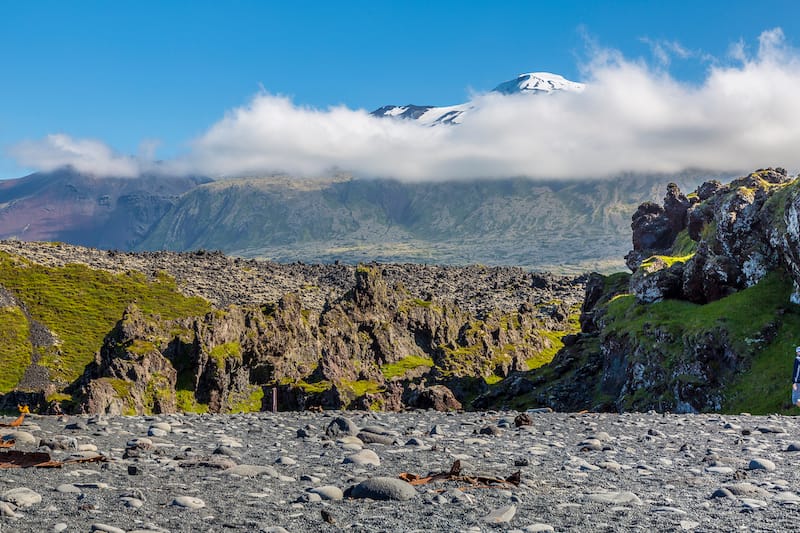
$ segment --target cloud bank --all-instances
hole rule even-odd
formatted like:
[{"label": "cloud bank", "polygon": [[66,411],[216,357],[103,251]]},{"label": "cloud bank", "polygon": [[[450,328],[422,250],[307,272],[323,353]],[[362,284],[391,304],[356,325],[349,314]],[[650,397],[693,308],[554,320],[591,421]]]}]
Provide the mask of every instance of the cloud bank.
[{"label": "cloud bank", "polygon": [[[728,62],[712,61],[701,84],[683,83],[668,74],[669,54],[685,58],[688,54],[677,42],[659,46],[655,65],[628,59],[613,50],[596,50],[585,69],[586,90],[580,93],[505,96],[493,93],[477,95],[470,100],[471,110],[459,126],[427,127],[411,121],[372,117],[367,111],[336,107],[317,109],[293,104],[289,98],[260,93],[246,105],[232,110],[191,143],[186,154],[162,164],[163,172],[203,174],[214,177],[284,173],[296,176],[320,176],[337,170],[364,177],[382,177],[409,180],[456,179],[521,176],[552,179],[607,176],[625,172],[675,173],[692,167],[710,170],[746,170],[766,166],[783,166],[793,171],[800,169],[800,52],[788,45],[780,28],[762,33],[756,51],[750,54],[742,43],[733,44]],[[21,163],[45,170],[67,163],[82,171],[100,174],[132,175],[149,165],[140,158],[118,155],[101,143],[54,135],[42,141],[22,143],[12,150]]]},{"label": "cloud bank", "polygon": [[145,158],[121,155],[116,153],[108,146],[101,141],[90,139],[75,139],[65,134],[52,134],[39,141],[24,141],[17,144],[9,150],[11,156],[15,158],[18,164],[42,171],[50,171],[65,167],[71,167],[80,172],[95,175],[122,177],[136,177],[143,172],[145,164]]}]

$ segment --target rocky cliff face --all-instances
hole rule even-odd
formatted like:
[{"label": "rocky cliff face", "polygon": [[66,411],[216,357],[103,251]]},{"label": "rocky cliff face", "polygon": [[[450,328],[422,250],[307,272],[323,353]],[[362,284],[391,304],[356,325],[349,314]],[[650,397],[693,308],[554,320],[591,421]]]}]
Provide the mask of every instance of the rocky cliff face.
[{"label": "rocky cliff face", "polygon": [[562,409],[705,411],[734,410],[773,412],[787,408],[787,389],[800,317],[800,309],[796,305],[800,283],[798,255],[798,210],[800,206],[800,180],[790,178],[783,169],[762,169],[725,185],[714,181],[705,183],[687,196],[670,183],[663,205],[643,203],[632,216],[633,248],[625,258],[632,275],[622,273],[611,276],[592,275],[588,281],[581,317],[581,333],[565,341],[566,346],[543,371],[514,376],[477,404],[482,405],[521,399]]},{"label": "rocky cliff face", "polygon": [[260,306],[230,306],[196,318],[165,320],[144,314],[133,304],[103,343],[98,356],[74,387],[84,411],[116,413],[172,412],[178,409],[223,412],[261,408],[265,390],[278,387],[280,408],[342,408],[401,409],[405,407],[460,408],[467,399],[464,380],[485,384],[526,369],[536,357],[554,345],[546,333],[568,328],[569,302],[553,302],[538,306],[527,303],[510,312],[490,312],[482,320],[450,303],[432,299],[415,298],[400,284],[389,287],[379,266],[363,266],[356,269],[354,287],[340,298],[328,302],[320,312],[304,309],[296,296],[288,293],[275,304]]}]

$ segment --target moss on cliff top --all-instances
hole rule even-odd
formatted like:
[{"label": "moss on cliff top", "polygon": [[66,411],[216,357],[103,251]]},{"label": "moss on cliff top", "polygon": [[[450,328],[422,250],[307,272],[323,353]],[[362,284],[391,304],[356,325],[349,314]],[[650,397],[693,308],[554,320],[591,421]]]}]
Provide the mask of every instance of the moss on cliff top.
[{"label": "moss on cliff top", "polygon": [[173,279],[161,274],[154,280],[148,280],[143,274],[136,272],[116,274],[79,264],[69,264],[62,267],[47,267],[7,253],[0,253],[0,283],[24,303],[32,316],[56,334],[60,342],[59,348],[43,355],[38,363],[50,369],[51,378],[66,383],[75,380],[93,359],[105,336],[122,316],[126,307],[134,301],[146,313],[158,314],[165,319],[202,315],[210,311],[210,303],[196,297],[187,297],[179,293]]}]

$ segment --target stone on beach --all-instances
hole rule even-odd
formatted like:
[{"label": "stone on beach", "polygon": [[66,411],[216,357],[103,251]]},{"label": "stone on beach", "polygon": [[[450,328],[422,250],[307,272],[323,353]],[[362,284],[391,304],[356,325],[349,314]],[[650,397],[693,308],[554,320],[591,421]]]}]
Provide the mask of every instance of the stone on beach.
[{"label": "stone on beach", "polygon": [[331,422],[326,428],[325,433],[328,437],[335,438],[346,435],[351,436],[356,436],[360,431],[358,426],[349,418],[339,416],[335,418]]},{"label": "stone on beach", "polygon": [[0,495],[0,499],[13,504],[18,507],[23,508],[32,506],[38,504],[42,501],[41,495],[31,489],[23,487],[19,487],[6,491]]},{"label": "stone on beach", "polygon": [[350,463],[361,466],[367,465],[380,466],[381,462],[379,457],[373,450],[365,449],[345,458],[343,462],[346,463]]},{"label": "stone on beach", "polygon": [[388,477],[376,477],[363,481],[349,489],[344,495],[357,499],[362,499],[367,498],[375,500],[398,500],[400,501],[409,500],[417,496],[417,491],[412,485],[400,479]]},{"label": "stone on beach", "polygon": [[188,496],[179,496],[174,498],[171,505],[191,509],[200,509],[205,507],[205,502],[201,499],[196,497]]},{"label": "stone on beach", "polygon": [[489,514],[483,517],[482,521],[493,524],[509,523],[515,515],[517,510],[515,505],[507,506],[492,510]]},{"label": "stone on beach", "polygon": [[615,492],[599,493],[594,493],[587,495],[588,499],[594,502],[617,505],[621,505],[632,504],[641,505],[642,503],[641,499],[633,493],[629,491],[613,491]]}]

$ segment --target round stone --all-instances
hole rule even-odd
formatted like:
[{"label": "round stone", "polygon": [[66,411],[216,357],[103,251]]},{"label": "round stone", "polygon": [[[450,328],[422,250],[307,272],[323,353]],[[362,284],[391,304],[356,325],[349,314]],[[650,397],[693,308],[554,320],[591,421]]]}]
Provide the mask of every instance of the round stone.
[{"label": "round stone", "polygon": [[379,456],[373,451],[368,449],[364,449],[353,455],[346,457],[343,462],[346,464],[349,463],[355,464],[361,466],[369,465],[376,466],[380,466],[381,462]]},{"label": "round stone", "polygon": [[482,518],[482,521],[493,524],[501,524],[510,522],[516,514],[516,505],[509,505],[493,510],[487,515]]},{"label": "round stone", "polygon": [[616,505],[620,505],[635,504],[639,505],[643,503],[634,493],[627,491],[621,491],[617,492],[599,493],[589,494],[588,499],[595,502]]},{"label": "round stone", "polygon": [[339,488],[335,486],[331,485],[326,485],[324,486],[316,487],[309,490],[308,493],[318,494],[322,499],[327,500],[343,500],[343,491]]},{"label": "round stone", "polygon": [[359,432],[359,428],[351,419],[339,416],[335,418],[327,427],[325,432],[328,437],[335,438],[346,435],[356,436]]},{"label": "round stone", "polygon": [[125,530],[117,527],[105,524],[99,523],[93,523],[90,530],[94,532],[95,531],[103,532],[108,533],[125,533]]},{"label": "round stone", "polygon": [[774,463],[768,459],[760,458],[755,458],[750,461],[749,466],[749,470],[759,470],[774,471],[776,467]]},{"label": "round stone", "polygon": [[192,509],[200,509],[205,507],[205,502],[201,499],[196,497],[188,496],[179,496],[174,499],[171,504],[175,506]]},{"label": "round stone", "polygon": [[409,500],[417,496],[417,490],[410,484],[398,478],[384,477],[376,477],[365,480],[348,490],[348,496],[357,499],[362,499],[367,498],[377,500],[398,500],[400,501]]},{"label": "round stone", "polygon": [[5,491],[0,498],[5,501],[9,502],[21,508],[29,507],[36,504],[40,503],[42,499],[41,495],[30,489],[22,487]]}]

